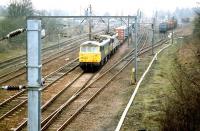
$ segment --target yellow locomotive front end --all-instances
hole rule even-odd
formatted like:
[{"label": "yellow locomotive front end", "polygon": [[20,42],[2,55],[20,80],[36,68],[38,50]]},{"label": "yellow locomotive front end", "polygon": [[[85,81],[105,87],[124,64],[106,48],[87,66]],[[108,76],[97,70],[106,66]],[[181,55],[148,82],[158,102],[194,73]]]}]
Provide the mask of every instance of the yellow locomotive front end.
[{"label": "yellow locomotive front end", "polygon": [[79,62],[80,62],[84,63],[82,62],[87,63],[100,63],[101,59],[101,55],[99,51],[99,53],[86,53],[80,52],[79,55]]},{"label": "yellow locomotive front end", "polygon": [[93,70],[99,67],[101,63],[101,56],[100,47],[97,43],[90,41],[85,43],[84,43],[80,46],[79,59],[79,63],[81,68],[86,71],[89,70]]}]

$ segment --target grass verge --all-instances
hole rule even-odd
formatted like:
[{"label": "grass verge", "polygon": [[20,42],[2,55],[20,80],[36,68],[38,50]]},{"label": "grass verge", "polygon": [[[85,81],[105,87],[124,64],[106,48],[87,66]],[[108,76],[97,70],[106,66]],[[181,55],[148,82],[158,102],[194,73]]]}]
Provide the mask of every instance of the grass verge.
[{"label": "grass verge", "polygon": [[[131,131],[143,129],[157,131],[155,130],[160,130],[160,116],[163,115],[162,109],[164,106],[168,98],[167,96],[172,93],[174,92],[174,90],[171,86],[169,80],[172,69],[172,66],[174,62],[176,52],[179,46],[178,44],[175,44],[168,48],[158,56],[158,60],[152,67],[147,75],[145,79],[142,83],[140,88],[139,89],[135,99],[129,111],[122,128],[122,131]],[[152,57],[145,57],[141,59],[141,62],[139,62],[139,74],[141,77],[141,75],[144,71],[148,65]],[[129,96],[131,95],[126,95]]]}]

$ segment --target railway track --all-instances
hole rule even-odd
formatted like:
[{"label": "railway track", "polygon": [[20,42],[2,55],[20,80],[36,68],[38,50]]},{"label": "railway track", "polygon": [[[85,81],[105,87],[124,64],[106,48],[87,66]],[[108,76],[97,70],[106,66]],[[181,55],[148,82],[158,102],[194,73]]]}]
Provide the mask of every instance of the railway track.
[{"label": "railway track", "polygon": [[[20,92],[1,103],[0,104],[0,121],[7,117],[17,110],[23,107],[24,107],[27,102],[27,89],[21,91]],[[42,91],[45,90],[46,90],[53,84],[63,77],[65,75],[66,75],[77,67],[79,66],[78,58],[76,58],[76,59],[67,64],[60,68],[48,75],[44,77],[44,78],[46,82],[43,88],[42,87]]]},{"label": "railway track", "polygon": [[[86,86],[95,75],[94,73],[86,73],[80,72],[82,73],[79,73],[77,77],[76,77],[59,92],[53,97],[43,105],[41,109],[43,114],[42,117],[45,118],[48,116],[55,110],[63,104],[69,97],[72,92],[74,93],[79,90],[80,90]],[[26,120],[22,123],[21,123],[19,127],[15,129],[15,131],[24,129],[24,128],[27,124],[27,120]],[[44,121],[46,120],[44,119],[43,119]],[[79,83],[78,85],[76,84]],[[77,82],[78,81],[80,82]]]}]

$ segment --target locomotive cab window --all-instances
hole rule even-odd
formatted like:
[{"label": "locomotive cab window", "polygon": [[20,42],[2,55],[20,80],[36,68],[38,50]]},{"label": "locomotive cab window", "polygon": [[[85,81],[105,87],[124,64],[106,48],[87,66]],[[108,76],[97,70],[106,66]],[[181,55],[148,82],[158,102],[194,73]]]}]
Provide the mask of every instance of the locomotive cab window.
[{"label": "locomotive cab window", "polygon": [[113,37],[111,40],[111,43],[115,42],[114,41]]},{"label": "locomotive cab window", "polygon": [[87,47],[83,46],[81,48],[81,52],[86,52],[87,51]]},{"label": "locomotive cab window", "polygon": [[104,49],[104,47],[102,45],[100,48],[101,53]]},{"label": "locomotive cab window", "polygon": [[97,46],[82,46],[81,48],[81,52],[94,53],[99,52],[99,47]]},{"label": "locomotive cab window", "polygon": [[98,52],[98,47],[96,46],[89,46],[88,48],[88,52],[94,53]]}]

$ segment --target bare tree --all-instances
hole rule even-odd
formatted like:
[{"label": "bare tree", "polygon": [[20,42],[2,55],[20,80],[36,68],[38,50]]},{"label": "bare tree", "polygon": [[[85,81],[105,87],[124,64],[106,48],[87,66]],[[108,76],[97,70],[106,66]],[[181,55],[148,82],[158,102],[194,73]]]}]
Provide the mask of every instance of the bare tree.
[{"label": "bare tree", "polygon": [[15,0],[11,0],[13,1],[10,1],[10,3],[8,7],[8,16],[12,17],[25,16],[29,16],[34,14],[34,11],[31,0],[20,0],[19,2]]}]

